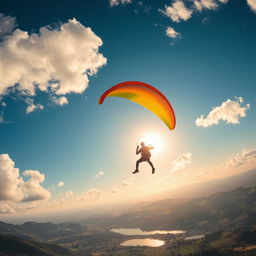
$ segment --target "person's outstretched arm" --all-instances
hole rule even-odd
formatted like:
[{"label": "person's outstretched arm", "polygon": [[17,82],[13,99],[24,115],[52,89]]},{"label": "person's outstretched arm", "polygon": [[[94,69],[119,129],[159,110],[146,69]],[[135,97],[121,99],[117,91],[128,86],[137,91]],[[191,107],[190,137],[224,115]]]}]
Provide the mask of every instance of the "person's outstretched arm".
[{"label": "person's outstretched arm", "polygon": [[151,145],[150,145],[147,147],[151,150],[155,148]]},{"label": "person's outstretched arm", "polygon": [[140,153],[139,146],[137,146],[136,151],[136,155]]}]

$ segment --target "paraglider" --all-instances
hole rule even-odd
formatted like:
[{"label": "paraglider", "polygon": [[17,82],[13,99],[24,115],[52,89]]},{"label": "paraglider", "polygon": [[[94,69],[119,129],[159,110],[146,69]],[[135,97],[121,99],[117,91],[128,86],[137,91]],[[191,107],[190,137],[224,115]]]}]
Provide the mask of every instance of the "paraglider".
[{"label": "paraglider", "polygon": [[126,82],[120,83],[112,87],[105,92],[99,99],[98,104],[102,104],[107,97],[120,97],[128,99],[141,105],[151,111],[163,121],[171,131],[175,128],[176,124],[176,120],[174,111],[170,103],[166,97],[157,89],[150,85],[142,82],[134,81],[128,81]]},{"label": "paraglider", "polygon": [[[142,82],[134,81],[127,81],[116,85],[107,90],[99,99],[98,103],[102,104],[107,97],[119,97],[123,98],[128,99],[141,105],[146,108],[152,112],[162,120],[167,126],[171,130],[175,129],[176,124],[176,120],[174,111],[169,101],[159,90],[152,86],[148,84]],[[151,166],[153,175],[155,172],[155,168],[153,164],[150,160],[151,155],[150,150],[154,149],[154,147],[150,145],[146,146],[144,142],[139,143],[141,147],[140,150],[138,145],[136,149],[136,154],[141,154],[141,158],[136,161],[136,167],[132,174],[135,174],[139,172],[139,164],[143,162],[147,162]]]}]

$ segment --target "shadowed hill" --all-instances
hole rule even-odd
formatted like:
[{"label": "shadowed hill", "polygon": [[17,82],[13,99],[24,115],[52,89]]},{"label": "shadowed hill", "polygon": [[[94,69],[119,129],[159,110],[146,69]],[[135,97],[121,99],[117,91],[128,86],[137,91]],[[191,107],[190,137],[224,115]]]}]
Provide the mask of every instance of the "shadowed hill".
[{"label": "shadowed hill", "polygon": [[9,234],[25,239],[48,240],[58,237],[70,237],[70,236],[82,234],[87,231],[87,230],[86,226],[78,224],[72,223],[66,223],[56,224],[49,222],[43,223],[29,222],[25,222],[25,223],[21,225],[17,225],[9,224],[4,222],[0,222],[0,234]]},{"label": "shadowed hill", "polygon": [[74,256],[75,254],[70,251],[69,250],[57,245],[53,244],[48,244],[30,240],[23,240],[23,239],[12,236],[4,235],[0,235],[0,256],[25,256],[23,255],[30,256]]}]

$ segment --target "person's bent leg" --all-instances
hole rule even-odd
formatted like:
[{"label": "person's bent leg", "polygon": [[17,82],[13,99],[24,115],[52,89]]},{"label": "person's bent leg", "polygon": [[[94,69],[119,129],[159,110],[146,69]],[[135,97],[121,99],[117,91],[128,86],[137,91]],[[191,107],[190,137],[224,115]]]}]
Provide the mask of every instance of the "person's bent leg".
[{"label": "person's bent leg", "polygon": [[136,163],[136,170],[138,170],[139,164],[139,160],[137,160]]},{"label": "person's bent leg", "polygon": [[138,167],[139,169],[139,164],[144,161],[143,160],[141,157],[140,159],[136,161],[136,168],[134,172],[133,170],[133,174],[140,172],[139,171]]},{"label": "person's bent leg", "polygon": [[144,161],[140,158],[140,159],[136,161],[136,170],[138,170],[139,166],[140,163]]},{"label": "person's bent leg", "polygon": [[155,171],[155,169],[153,164],[150,160],[146,161],[148,162],[152,169],[152,173],[156,172]]}]

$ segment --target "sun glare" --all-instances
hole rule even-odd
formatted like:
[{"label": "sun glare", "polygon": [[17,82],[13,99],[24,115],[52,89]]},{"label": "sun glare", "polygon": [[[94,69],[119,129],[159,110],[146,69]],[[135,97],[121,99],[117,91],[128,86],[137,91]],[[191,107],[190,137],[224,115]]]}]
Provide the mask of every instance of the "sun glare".
[{"label": "sun glare", "polygon": [[163,145],[163,138],[157,134],[149,133],[151,134],[145,134],[147,135],[143,136],[139,142],[145,142],[146,145],[152,145],[154,147],[155,151],[155,152],[161,150],[161,149]]}]

